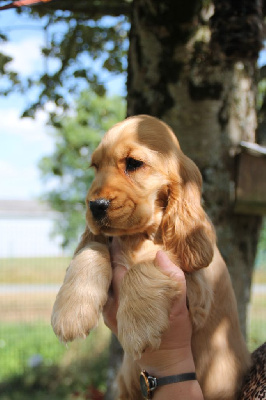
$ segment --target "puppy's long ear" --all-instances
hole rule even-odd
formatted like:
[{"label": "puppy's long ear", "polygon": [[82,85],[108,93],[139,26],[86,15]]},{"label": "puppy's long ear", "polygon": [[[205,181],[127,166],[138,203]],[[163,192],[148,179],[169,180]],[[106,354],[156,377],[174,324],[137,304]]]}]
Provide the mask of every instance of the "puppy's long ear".
[{"label": "puppy's long ear", "polygon": [[176,255],[182,269],[189,272],[195,270],[208,266],[213,258],[215,239],[215,235],[213,227],[203,209],[201,205],[201,192],[202,180],[200,172],[192,160],[188,158],[178,149],[177,162],[172,162],[170,169],[170,179],[168,204],[166,208],[162,223],[163,238],[165,247]]}]

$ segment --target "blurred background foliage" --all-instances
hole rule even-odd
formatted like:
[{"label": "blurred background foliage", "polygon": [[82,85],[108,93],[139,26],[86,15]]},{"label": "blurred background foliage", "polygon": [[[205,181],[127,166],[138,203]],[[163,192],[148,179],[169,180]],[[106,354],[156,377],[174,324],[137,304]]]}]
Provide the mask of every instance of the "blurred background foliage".
[{"label": "blurred background foliage", "polygon": [[90,166],[90,160],[92,152],[98,144],[105,132],[116,123],[124,119],[126,111],[126,103],[123,98],[116,96],[111,97],[99,96],[92,92],[83,91],[76,102],[71,114],[59,117],[54,115],[52,119],[55,150],[52,154],[45,157],[40,161],[40,167],[44,179],[53,181],[52,189],[42,197],[50,204],[53,209],[60,212],[56,220],[55,229],[55,234],[58,233],[64,237],[63,246],[70,246],[77,243],[77,239],[85,227],[85,197],[93,177],[93,170]]},{"label": "blurred background foliage", "polygon": [[[15,91],[27,94],[29,99],[29,93],[35,92],[25,109],[23,116],[34,117],[36,111],[45,107],[49,101],[61,109],[66,110],[73,106],[73,99],[77,99],[82,91],[90,91],[100,96],[105,96],[108,85],[107,80],[112,76],[126,74],[127,64],[128,37],[129,25],[126,15],[101,17],[92,13],[77,11],[52,10],[42,7],[18,9],[19,13],[23,12],[40,21],[40,25],[44,29],[46,44],[42,49],[45,68],[44,72],[34,74],[25,78],[17,71],[10,69],[9,64],[13,58],[0,53],[0,76],[4,77],[0,90],[0,95],[7,95]],[[8,41],[8,36],[0,30],[0,41],[4,42]],[[0,5],[4,2],[0,1]]]}]

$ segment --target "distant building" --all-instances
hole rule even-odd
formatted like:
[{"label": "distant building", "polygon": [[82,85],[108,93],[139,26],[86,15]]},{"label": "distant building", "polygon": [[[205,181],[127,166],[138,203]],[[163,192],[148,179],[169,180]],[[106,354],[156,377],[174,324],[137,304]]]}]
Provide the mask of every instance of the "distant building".
[{"label": "distant building", "polygon": [[0,200],[0,258],[19,257],[60,256],[64,255],[62,247],[60,245],[60,238],[51,236],[53,229],[56,212],[50,209],[47,204],[39,202],[35,200]]}]

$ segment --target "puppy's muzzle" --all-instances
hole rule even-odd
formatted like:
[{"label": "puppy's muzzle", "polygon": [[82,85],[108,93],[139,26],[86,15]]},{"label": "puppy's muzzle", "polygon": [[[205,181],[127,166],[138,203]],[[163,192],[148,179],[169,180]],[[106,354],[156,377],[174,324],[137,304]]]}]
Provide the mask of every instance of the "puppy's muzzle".
[{"label": "puppy's muzzle", "polygon": [[107,213],[108,208],[110,204],[110,201],[106,199],[102,198],[92,201],[89,202],[89,207],[93,216],[93,218],[97,221],[104,219]]}]

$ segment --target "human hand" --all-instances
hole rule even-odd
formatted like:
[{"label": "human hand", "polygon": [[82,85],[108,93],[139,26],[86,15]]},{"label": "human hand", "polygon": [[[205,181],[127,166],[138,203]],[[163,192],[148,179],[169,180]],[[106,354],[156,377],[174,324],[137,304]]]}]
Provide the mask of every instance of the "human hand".
[{"label": "human hand", "polygon": [[[195,370],[191,349],[191,343],[192,329],[186,302],[186,283],[183,271],[169,260],[167,256],[164,252],[160,251],[156,254],[155,264],[161,272],[173,279],[179,282],[180,293],[177,293],[177,297],[173,304],[169,317],[169,328],[162,336],[160,348],[152,351],[148,349],[143,353],[140,359],[136,361],[140,368],[148,371],[158,377],[186,372],[190,372]],[[117,335],[117,328],[116,315],[119,303],[119,289],[122,281],[127,271],[125,267],[118,262],[116,255],[119,251],[114,243],[113,253],[112,251],[113,275],[112,286],[107,303],[104,308],[104,319],[107,326]]]},{"label": "human hand", "polygon": [[141,368],[158,377],[162,376],[173,375],[185,372],[191,372],[195,370],[194,362],[191,349],[191,345],[192,327],[187,306],[186,289],[186,282],[184,272],[172,262],[163,251],[159,251],[156,256],[155,264],[160,270],[163,273],[179,283],[180,291],[173,303],[169,317],[169,326],[166,332],[162,335],[161,342],[159,349],[152,351],[148,349],[142,354],[141,358],[137,362]]},{"label": "human hand", "polygon": [[120,250],[118,242],[115,237],[113,239],[111,249],[111,259],[113,274],[111,285],[108,295],[108,299],[104,307],[103,312],[104,321],[108,328],[117,336],[118,332],[117,325],[117,321],[116,317],[118,309],[119,303],[119,292],[122,281],[127,271],[126,267],[125,267],[119,262],[119,258]]}]

